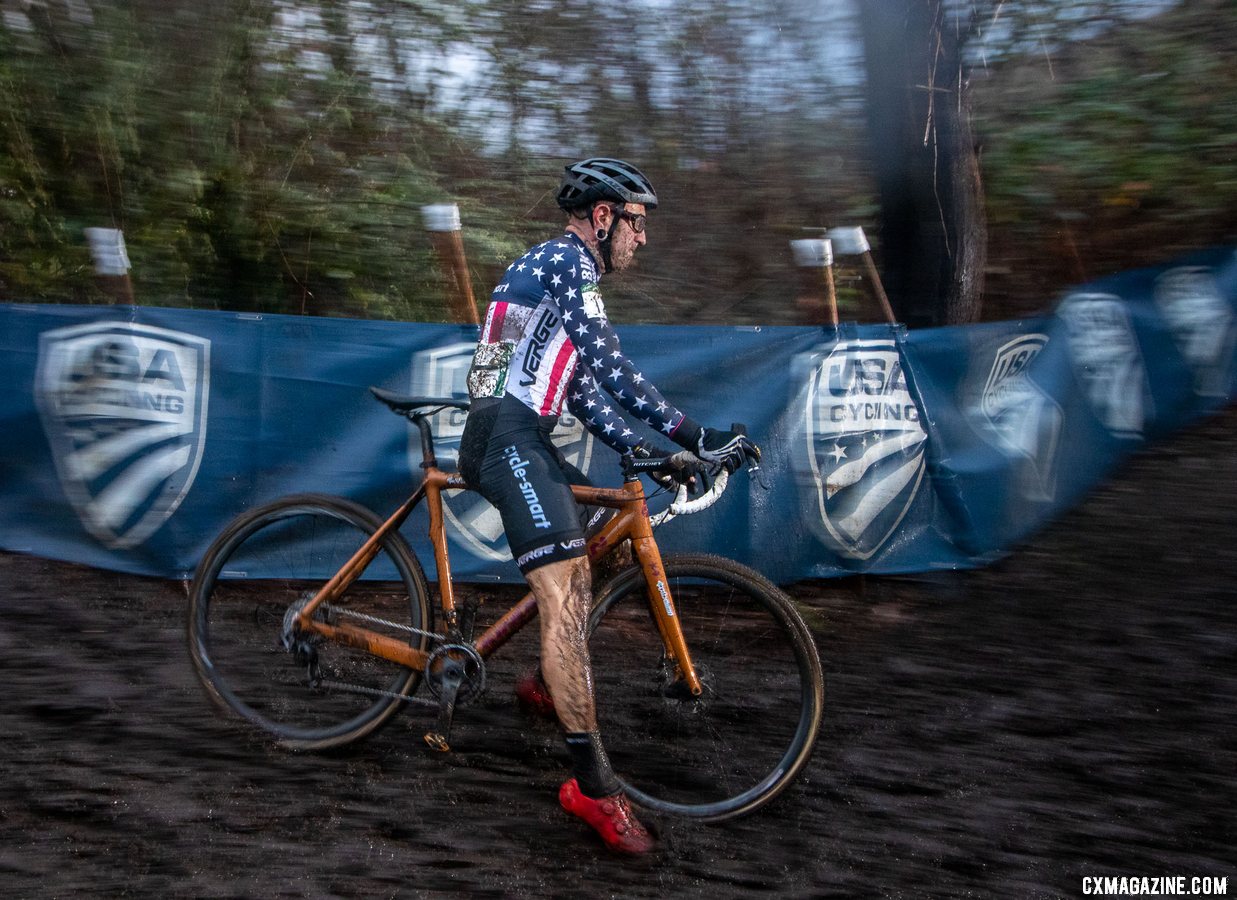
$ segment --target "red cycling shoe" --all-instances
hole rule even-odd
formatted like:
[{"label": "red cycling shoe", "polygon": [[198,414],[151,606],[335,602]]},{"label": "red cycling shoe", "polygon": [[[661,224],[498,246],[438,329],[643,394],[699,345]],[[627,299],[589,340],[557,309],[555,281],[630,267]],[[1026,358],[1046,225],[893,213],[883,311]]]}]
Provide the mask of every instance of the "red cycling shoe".
[{"label": "red cycling shoe", "polygon": [[556,712],[553,698],[539,671],[535,669],[530,669],[518,678],[515,687],[515,693],[518,700],[524,707],[539,716],[549,719],[556,719]]},{"label": "red cycling shoe", "polygon": [[612,850],[630,854],[639,854],[649,852],[655,848],[655,841],[636,818],[625,795],[621,793],[596,799],[590,798],[582,793],[576,779],[572,778],[561,786],[559,794],[560,803],[566,811],[582,819],[598,832],[607,846]]}]

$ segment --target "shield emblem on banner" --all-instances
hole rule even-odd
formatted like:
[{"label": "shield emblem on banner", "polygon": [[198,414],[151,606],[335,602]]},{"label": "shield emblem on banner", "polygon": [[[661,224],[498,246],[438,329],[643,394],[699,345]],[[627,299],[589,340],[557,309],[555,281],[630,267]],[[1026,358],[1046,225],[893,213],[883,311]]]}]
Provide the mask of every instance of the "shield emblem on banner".
[{"label": "shield emblem on banner", "polygon": [[1168,325],[1177,346],[1194,375],[1194,391],[1201,397],[1223,397],[1227,394],[1234,341],[1237,331],[1234,327],[1234,311],[1228,301],[1221,295],[1210,270],[1204,267],[1183,267],[1167,271],[1156,280],[1155,299]]},{"label": "shield emblem on banner", "polygon": [[884,546],[904,519],[917,494],[924,473],[926,434],[921,424],[919,410],[909,392],[896,344],[891,340],[857,340],[838,343],[822,358],[815,358],[806,389],[805,429],[806,473],[814,489],[819,522],[842,553],[855,559],[868,559]]},{"label": "shield emblem on banner", "polygon": [[1122,300],[1115,295],[1092,293],[1072,294],[1061,303],[1057,313],[1066,323],[1075,372],[1091,407],[1105,428],[1116,437],[1141,439],[1150,412],[1151,400],[1145,364],[1129,314]]},{"label": "shield emblem on banner", "polygon": [[194,335],[139,324],[95,323],[47,331],[41,334],[35,386],[35,397],[63,489],[86,529],[103,544],[115,550],[140,545],[174,513],[189,491],[198,471],[205,441],[209,387],[209,341]]},{"label": "shield emblem on banner", "polygon": [[997,349],[979,403],[984,436],[1006,456],[1026,461],[1021,480],[1022,493],[1028,499],[1049,501],[1055,494],[1055,456],[1063,419],[1062,408],[1029,377],[1027,369],[1049,341],[1045,334],[1026,334],[1009,341]]},{"label": "shield emblem on banner", "polygon": [[[463,543],[480,558],[498,561],[510,560],[511,556],[498,511],[476,492],[443,492],[445,517],[449,526]],[[418,396],[468,398],[467,376],[476,346],[476,342],[462,342],[417,353],[412,358],[411,392]],[[568,461],[587,475],[591,462],[593,437],[575,417],[564,414],[551,437]],[[435,439],[435,451],[443,467],[450,469],[458,465],[459,446],[467,414],[459,410],[445,410],[432,418],[430,423]],[[420,464],[420,443],[414,429],[410,429],[409,462],[414,471]]]}]

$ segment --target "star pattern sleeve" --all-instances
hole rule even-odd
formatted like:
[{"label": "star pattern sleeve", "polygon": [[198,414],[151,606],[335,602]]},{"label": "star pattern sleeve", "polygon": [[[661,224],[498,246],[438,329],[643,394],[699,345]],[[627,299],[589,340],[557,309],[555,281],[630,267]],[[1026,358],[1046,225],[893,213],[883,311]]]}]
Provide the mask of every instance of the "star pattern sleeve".
[{"label": "star pattern sleeve", "polygon": [[628,424],[616,411],[612,400],[598,392],[595,381],[585,368],[579,366],[568,391],[567,402],[568,409],[605,443],[621,454],[634,451],[640,443],[639,436],[632,431]]},{"label": "star pattern sleeve", "polygon": [[[549,258],[542,283],[554,298],[577,354],[577,377],[569,391],[569,397],[578,393],[582,398],[571,402],[586,404],[591,399],[597,404],[583,420],[608,444],[622,434],[621,419],[600,393],[603,389],[624,409],[660,433],[690,447],[696,426],[682,412],[670,404],[622,351],[618,338],[605,314],[591,261],[572,245],[561,242],[551,246],[557,252]],[[633,434],[625,449],[631,449],[638,441]],[[589,377],[587,384],[581,376],[581,368]],[[613,426],[613,432],[606,432],[607,424]],[[578,416],[582,413],[568,405]],[[560,276],[559,266],[565,267]]]}]

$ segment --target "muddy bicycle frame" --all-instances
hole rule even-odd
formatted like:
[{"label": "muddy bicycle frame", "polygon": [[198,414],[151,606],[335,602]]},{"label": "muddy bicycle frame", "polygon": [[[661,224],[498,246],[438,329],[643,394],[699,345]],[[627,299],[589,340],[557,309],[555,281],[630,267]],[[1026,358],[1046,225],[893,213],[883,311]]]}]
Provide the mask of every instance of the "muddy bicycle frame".
[{"label": "muddy bicycle frame", "polygon": [[[325,622],[314,618],[314,612],[321,604],[336,601],[362,574],[376,556],[386,535],[398,530],[422,500],[426,500],[429,516],[429,534],[433,547],[442,610],[449,633],[458,634],[459,614],[455,602],[443,513],[443,490],[472,490],[460,475],[440,470],[434,453],[433,438],[427,418],[447,407],[467,408],[457,401],[424,400],[400,411],[418,426],[422,443],[424,479],[414,493],[392,514],[302,609],[295,619],[299,630],[338,642],[424,673],[431,654],[391,637],[356,625]],[[682,632],[649,517],[645,495],[637,472],[628,470],[622,489],[612,489],[572,485],[572,493],[578,503],[615,509],[617,513],[586,545],[590,564],[602,558],[624,540],[629,539],[646,581],[650,609],[670,659],[676,663],[676,680],[696,697],[703,692]],[[537,601],[531,592],[474,639],[473,647],[482,658],[488,658],[537,615]],[[413,408],[436,405],[431,412],[412,412]]]}]

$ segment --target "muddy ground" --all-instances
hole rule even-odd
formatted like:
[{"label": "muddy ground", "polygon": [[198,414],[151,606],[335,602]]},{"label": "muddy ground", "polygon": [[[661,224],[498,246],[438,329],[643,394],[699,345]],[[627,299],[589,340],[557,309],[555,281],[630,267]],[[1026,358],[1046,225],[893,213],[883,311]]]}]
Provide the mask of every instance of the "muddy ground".
[{"label": "muddy ground", "polygon": [[183,639],[184,586],[0,554],[0,772],[0,891],[5,897],[134,896],[168,897],[503,896],[729,897],[734,896],[1082,896],[1084,875],[1227,876],[1229,894],[1237,894],[1237,418],[1232,411],[1136,458],[1085,504],[994,568],[921,580],[868,579],[861,594],[826,582],[792,586],[812,622],[827,668],[827,708],[822,738],[806,778],[765,812],[717,826],[654,819],[664,849],[651,860],[619,861],[555,804],[565,762],[555,730],[526,716],[510,700],[517,662],[495,660],[489,693],[457,722],[454,754],[438,756],[421,747],[415,718],[407,716],[345,756],[294,756],[241,735],[214,713],[193,678]]}]

